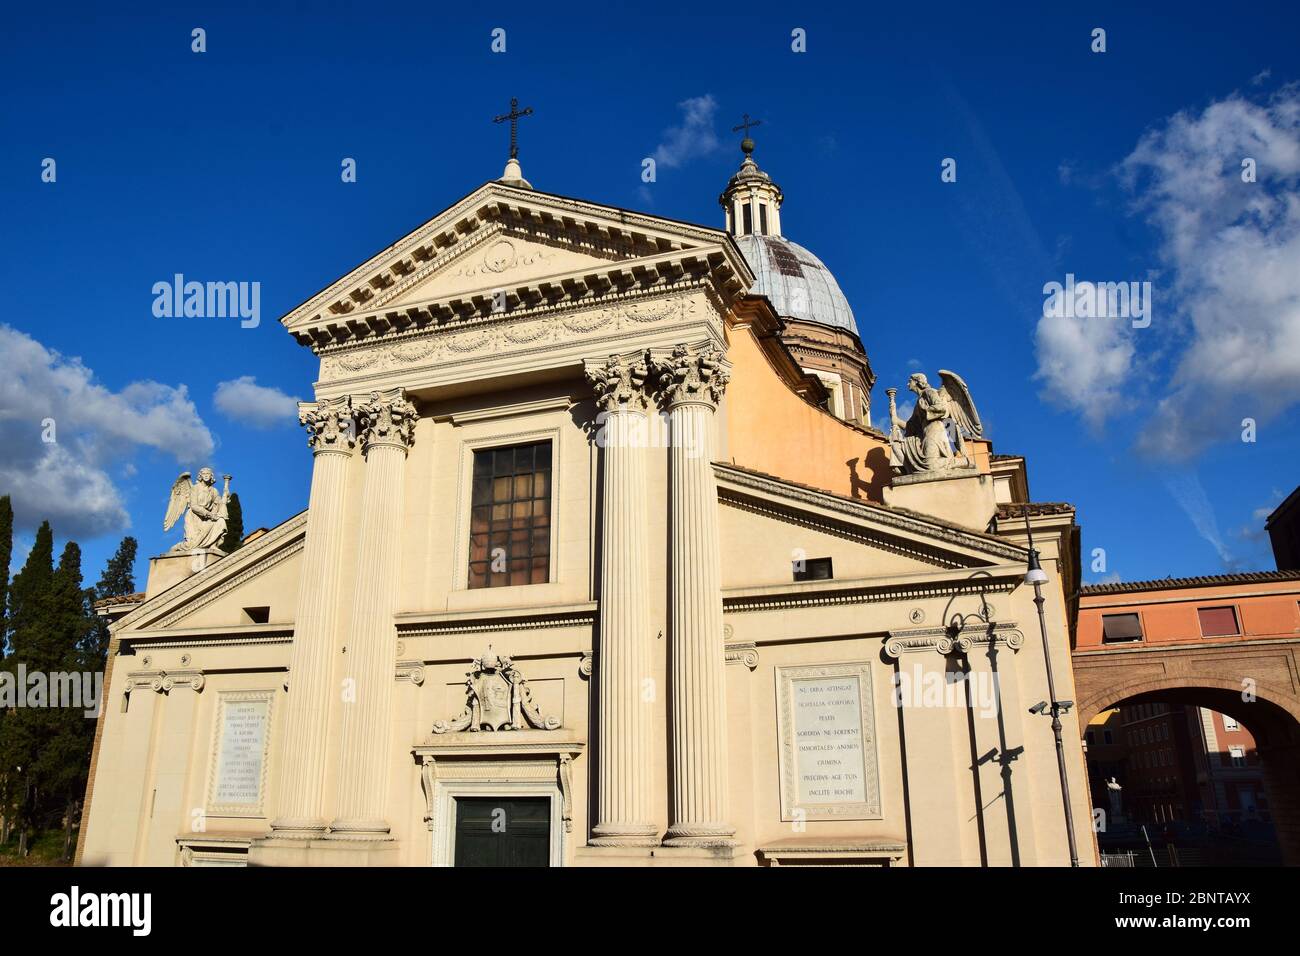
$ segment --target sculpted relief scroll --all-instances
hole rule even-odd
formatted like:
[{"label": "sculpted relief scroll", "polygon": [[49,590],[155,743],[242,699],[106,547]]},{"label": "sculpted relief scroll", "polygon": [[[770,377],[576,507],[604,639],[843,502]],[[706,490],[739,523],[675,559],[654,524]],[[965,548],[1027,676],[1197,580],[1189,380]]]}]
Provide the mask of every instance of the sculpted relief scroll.
[{"label": "sculpted relief scroll", "polygon": [[322,356],[322,381],[339,381],[380,372],[440,364],[493,359],[512,352],[560,347],[587,335],[611,336],[660,324],[675,325],[696,321],[700,311],[700,300],[694,295],[676,295],[657,298],[616,302],[583,310],[571,309],[558,313],[541,309],[523,310],[522,314],[469,319],[381,344],[355,346]]}]

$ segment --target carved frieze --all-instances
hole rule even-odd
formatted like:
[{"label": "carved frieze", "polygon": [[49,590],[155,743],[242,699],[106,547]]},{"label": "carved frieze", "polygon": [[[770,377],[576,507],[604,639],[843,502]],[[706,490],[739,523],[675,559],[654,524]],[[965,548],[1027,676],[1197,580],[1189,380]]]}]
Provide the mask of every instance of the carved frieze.
[{"label": "carved frieze", "polygon": [[570,343],[575,335],[610,334],[662,324],[680,324],[695,321],[700,302],[692,295],[677,295],[645,301],[612,302],[599,308],[556,312],[543,306],[504,316],[471,321],[458,327],[447,326],[386,342],[354,346],[322,356],[322,380],[329,381],[440,362],[491,357],[521,348],[543,348]]}]

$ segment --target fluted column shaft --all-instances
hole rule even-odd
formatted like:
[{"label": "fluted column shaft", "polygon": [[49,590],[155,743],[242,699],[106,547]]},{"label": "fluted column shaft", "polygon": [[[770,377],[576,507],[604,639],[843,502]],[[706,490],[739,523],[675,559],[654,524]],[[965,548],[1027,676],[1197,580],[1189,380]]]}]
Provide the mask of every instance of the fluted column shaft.
[{"label": "fluted column shaft", "polygon": [[599,747],[597,818],[590,844],[609,846],[649,846],[658,844],[658,828],[652,816],[651,713],[655,698],[651,664],[651,628],[648,604],[648,533],[646,440],[647,370],[644,360],[613,357],[603,368],[588,368],[588,377],[597,388],[603,465],[602,545],[597,686],[599,705]]},{"label": "fluted column shaft", "polygon": [[357,407],[357,422],[366,458],[361,507],[361,528],[353,592],[353,616],[344,658],[338,806],[338,818],[329,826],[333,838],[371,840],[388,838],[389,826],[385,818],[390,755],[391,703],[395,663],[394,615],[399,578],[405,461],[414,423],[414,410],[398,390],[380,395],[372,393],[370,402]]},{"label": "fluted column shaft", "polygon": [[735,831],[728,821],[728,763],[726,721],[725,655],[723,634],[718,506],[713,466],[713,418],[728,376],[720,354],[710,350],[691,350],[679,346],[668,360],[658,364],[669,415],[670,441],[670,633],[673,767],[672,822],[664,841],[667,845],[730,846]]},{"label": "fluted column shaft", "polygon": [[289,685],[278,787],[279,813],[271,825],[276,837],[318,837],[325,833],[324,782],[330,702],[333,698],[331,675],[338,624],[341,585],[338,557],[342,549],[342,530],[346,508],[347,471],[352,452],[350,401],[345,399],[300,405],[300,421],[310,429],[309,443],[314,449],[314,464],[293,643],[290,656]]}]

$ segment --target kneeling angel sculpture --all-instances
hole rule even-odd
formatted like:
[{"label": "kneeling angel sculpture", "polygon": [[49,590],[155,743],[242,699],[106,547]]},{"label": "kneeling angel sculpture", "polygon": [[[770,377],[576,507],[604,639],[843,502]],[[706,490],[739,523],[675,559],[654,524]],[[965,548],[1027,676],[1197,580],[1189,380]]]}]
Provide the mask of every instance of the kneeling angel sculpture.
[{"label": "kneeling angel sculpture", "polygon": [[924,374],[916,373],[910,377],[907,388],[916,395],[915,407],[906,422],[898,416],[895,404],[896,389],[887,389],[891,423],[891,464],[896,475],[937,474],[956,468],[966,468],[973,465],[966,453],[965,437],[981,438],[983,426],[966,384],[957,374],[947,370],[940,370],[941,388],[932,388]]},{"label": "kneeling angel sculpture", "polygon": [[224,489],[219,495],[215,488],[215,476],[211,468],[205,467],[199,471],[197,482],[190,484],[190,472],[182,473],[172,486],[168,508],[164,520],[164,531],[169,531],[184,512],[184,538],[167,553],[181,553],[218,547],[226,532],[227,527],[230,475],[224,475]]}]

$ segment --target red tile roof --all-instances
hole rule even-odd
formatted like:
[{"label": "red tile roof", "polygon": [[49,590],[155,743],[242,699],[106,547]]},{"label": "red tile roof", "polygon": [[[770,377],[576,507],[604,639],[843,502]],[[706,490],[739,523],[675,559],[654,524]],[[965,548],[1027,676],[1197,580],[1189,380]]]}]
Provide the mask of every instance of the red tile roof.
[{"label": "red tile roof", "polygon": [[1171,578],[1141,581],[1085,584],[1080,590],[1080,595],[1121,593],[1174,588],[1185,588],[1237,584],[1264,583],[1278,581],[1300,580],[1300,570],[1278,571],[1274,570],[1179,578]]},{"label": "red tile roof", "polygon": [[1008,519],[1023,518],[1026,507],[1030,516],[1073,513],[1075,509],[1073,505],[1065,502],[1030,502],[1028,503],[999,503],[997,507],[997,516],[1001,519]]}]

